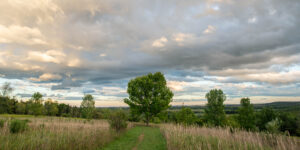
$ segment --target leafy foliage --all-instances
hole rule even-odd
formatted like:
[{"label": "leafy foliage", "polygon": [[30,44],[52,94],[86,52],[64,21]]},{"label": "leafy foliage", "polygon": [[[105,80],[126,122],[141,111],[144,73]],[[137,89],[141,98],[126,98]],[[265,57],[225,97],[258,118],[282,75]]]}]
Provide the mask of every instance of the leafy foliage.
[{"label": "leafy foliage", "polygon": [[300,136],[300,124],[297,122],[299,122],[299,118],[298,118],[292,114],[290,113],[285,112],[281,112],[279,116],[279,118],[281,121],[280,131],[284,132],[288,131],[290,135],[296,136]]},{"label": "leafy foliage", "polygon": [[252,104],[250,104],[250,99],[248,98],[242,98],[240,102],[241,105],[239,109],[238,110],[238,114],[237,118],[239,125],[240,123],[241,128],[248,130],[255,130],[256,126],[255,125],[255,114],[254,109]]},{"label": "leafy foliage", "polygon": [[44,104],[45,109],[46,113],[46,115],[51,116],[56,116],[58,113],[58,103],[56,102],[54,102],[50,99],[48,99]]},{"label": "leafy foliage", "polygon": [[5,120],[1,119],[0,120],[0,128],[3,128],[5,123]]},{"label": "leafy foliage", "polygon": [[180,111],[176,113],[176,122],[179,123],[186,125],[191,125],[195,123],[197,119],[197,118],[194,113],[190,108],[186,107],[182,107]]},{"label": "leafy foliage", "polygon": [[259,129],[259,130],[263,131],[266,130],[266,124],[271,121],[275,120],[277,118],[277,114],[272,108],[266,107],[268,108],[264,108],[259,112],[257,114],[257,122],[256,124]]},{"label": "leafy foliage", "polygon": [[164,110],[165,110],[171,106],[169,105],[172,100],[173,94],[171,90],[166,86],[166,81],[163,74],[159,72],[158,72],[154,74],[150,73],[147,75],[139,77],[133,79],[128,83],[128,87],[127,91],[129,95],[129,98],[124,99],[124,102],[128,104],[130,106],[131,112],[133,112],[139,115],[144,115],[146,122],[148,126],[150,120]]},{"label": "leafy foliage", "polygon": [[224,126],[226,123],[226,115],[224,110],[224,106],[225,107],[223,103],[226,99],[226,95],[224,94],[222,90],[214,89],[205,95],[208,101],[208,102],[205,109],[204,118],[209,125],[218,126]]},{"label": "leafy foliage", "polygon": [[84,96],[83,99],[83,100],[80,107],[81,107],[81,114],[83,118],[91,119],[93,117],[95,109],[95,102],[93,96],[89,94],[88,94]]},{"label": "leafy foliage", "polygon": [[119,131],[123,130],[127,128],[127,117],[126,113],[122,110],[118,110],[118,111],[111,113],[109,119],[109,123],[111,128],[117,131]]},{"label": "leafy foliage", "polygon": [[43,101],[43,95],[41,93],[37,92],[33,94],[31,100],[30,98],[29,102],[30,105],[29,114],[36,115],[34,116],[42,115],[44,112]]},{"label": "leafy foliage", "polygon": [[21,120],[15,119],[11,121],[10,124],[9,128],[11,133],[17,133],[25,131],[28,127],[27,121],[25,120]]}]

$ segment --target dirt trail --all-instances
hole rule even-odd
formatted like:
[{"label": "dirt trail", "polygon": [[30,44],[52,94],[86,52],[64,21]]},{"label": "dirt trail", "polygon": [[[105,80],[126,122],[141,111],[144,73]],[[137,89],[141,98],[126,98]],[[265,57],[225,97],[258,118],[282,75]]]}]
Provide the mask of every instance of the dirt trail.
[{"label": "dirt trail", "polygon": [[139,136],[137,144],[131,149],[133,150],[137,150],[139,144],[143,141],[144,137],[144,133],[143,133]]}]

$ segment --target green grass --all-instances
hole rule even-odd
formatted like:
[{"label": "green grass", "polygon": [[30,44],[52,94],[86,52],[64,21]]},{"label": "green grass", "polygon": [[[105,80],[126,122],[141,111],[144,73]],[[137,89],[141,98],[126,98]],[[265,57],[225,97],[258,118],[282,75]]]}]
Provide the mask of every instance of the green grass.
[{"label": "green grass", "polygon": [[[116,140],[112,142],[103,149],[106,150],[131,150],[135,148],[137,150],[165,150],[167,149],[166,145],[166,141],[161,133],[159,128],[152,127],[138,126],[127,131],[126,133]],[[143,138],[141,138],[142,136],[143,134]]]},{"label": "green grass", "polygon": [[[28,115],[14,114],[0,114],[0,117],[11,118],[9,117],[14,118],[29,118],[36,117],[32,115]],[[43,116],[38,116],[41,117],[45,117]]]}]

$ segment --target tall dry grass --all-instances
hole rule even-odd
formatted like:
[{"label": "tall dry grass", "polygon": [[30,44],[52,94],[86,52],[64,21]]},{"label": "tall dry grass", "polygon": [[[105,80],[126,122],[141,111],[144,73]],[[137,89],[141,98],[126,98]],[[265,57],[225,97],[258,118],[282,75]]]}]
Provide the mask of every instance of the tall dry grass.
[{"label": "tall dry grass", "polygon": [[300,146],[300,142],[299,138],[285,136],[283,135],[275,135],[263,133],[253,132],[249,132],[237,130],[233,131],[228,128],[212,128],[192,126],[187,127],[180,125],[168,124],[164,124],[160,126],[162,132],[166,138],[169,150],[199,150],[203,149],[220,150],[224,150],[226,149],[231,150],[250,149],[257,150],[262,149],[295,150],[299,150]]},{"label": "tall dry grass", "polygon": [[47,117],[43,118],[26,118],[30,121],[29,125],[29,129],[21,133],[13,134],[9,132],[8,124],[9,120],[6,121],[4,128],[0,129],[0,150],[81,150],[98,149],[102,147],[106,144],[118,137],[117,133],[109,129],[109,125],[106,120],[93,120],[89,121],[81,119],[60,118],[54,117]]}]

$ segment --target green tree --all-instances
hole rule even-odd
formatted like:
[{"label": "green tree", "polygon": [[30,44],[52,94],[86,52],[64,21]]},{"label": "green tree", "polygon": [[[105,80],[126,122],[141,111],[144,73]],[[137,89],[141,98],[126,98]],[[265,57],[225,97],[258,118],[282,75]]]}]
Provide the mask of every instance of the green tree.
[{"label": "green tree", "polygon": [[58,105],[58,116],[69,117],[70,115],[71,110],[71,106],[67,104],[61,103],[59,104]]},{"label": "green tree", "polygon": [[207,97],[208,102],[206,106],[204,114],[204,118],[209,125],[218,126],[224,126],[226,123],[226,115],[224,110],[224,106],[225,107],[223,103],[226,99],[226,95],[224,94],[222,90],[214,89],[212,90],[210,90],[210,92],[206,94],[206,99]]},{"label": "green tree", "polygon": [[279,119],[281,120],[280,131],[284,132],[288,131],[290,135],[296,136],[300,136],[300,131],[299,133],[300,129],[299,131],[300,127],[300,124],[298,122],[299,118],[298,118],[293,114],[289,112],[281,112],[279,115]]},{"label": "green tree", "polygon": [[84,96],[83,99],[83,100],[80,107],[81,107],[81,114],[83,118],[91,119],[93,117],[95,109],[95,102],[93,96],[89,94],[88,94]]},{"label": "green tree", "polygon": [[250,104],[250,99],[248,98],[242,98],[240,102],[241,105],[238,110],[238,114],[237,119],[239,123],[241,128],[248,130],[254,130],[256,126],[255,125],[255,115],[254,108],[252,104]]},{"label": "green tree", "polygon": [[181,110],[176,113],[176,121],[177,123],[181,123],[185,125],[190,125],[194,124],[197,120],[197,118],[194,113],[191,109],[191,108],[186,107],[182,107]]},{"label": "green tree", "polygon": [[17,103],[16,113],[21,114],[25,114],[26,112],[26,104],[25,103],[21,101],[22,102]]},{"label": "green tree", "polygon": [[128,83],[128,87],[127,92],[129,94],[129,98],[124,99],[124,102],[130,106],[131,111],[140,115],[144,115],[145,117],[146,124],[149,125],[149,121],[158,114],[164,110],[165,110],[171,106],[169,105],[172,100],[173,94],[171,90],[167,87],[167,84],[163,74],[159,72],[158,72],[154,74],[150,73],[147,75],[139,77],[133,79]]},{"label": "green tree", "polygon": [[263,108],[260,112],[257,113],[257,119],[256,126],[258,126],[259,130],[264,131],[262,130],[266,130],[266,127],[267,123],[272,121],[276,119],[278,116],[277,112],[272,109],[273,108],[265,107],[267,108]]},{"label": "green tree", "polygon": [[49,100],[45,101],[44,106],[45,107],[46,115],[53,116],[57,115],[58,113],[58,103],[55,101],[50,100],[52,99],[47,99]]},{"label": "green tree", "polygon": [[42,103],[43,101],[43,95],[41,93],[37,92],[33,94],[31,99],[29,100],[30,106],[29,113],[35,115],[35,116],[42,115],[44,112],[44,108]]}]

